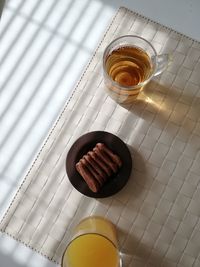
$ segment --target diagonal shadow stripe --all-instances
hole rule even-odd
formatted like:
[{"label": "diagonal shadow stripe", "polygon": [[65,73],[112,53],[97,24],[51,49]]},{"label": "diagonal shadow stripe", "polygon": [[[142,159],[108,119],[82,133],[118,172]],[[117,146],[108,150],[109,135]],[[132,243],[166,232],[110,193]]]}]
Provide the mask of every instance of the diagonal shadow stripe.
[{"label": "diagonal shadow stripe", "polygon": [[[24,20],[24,22],[23,26],[15,37],[13,41],[8,45],[0,62],[0,67],[2,66],[8,55],[12,50],[15,46],[18,41],[25,31],[29,24],[28,25],[27,20]],[[36,4],[31,12],[30,16],[33,16],[39,8],[40,6],[40,4],[36,3]],[[17,12],[15,13],[15,10],[13,14],[17,14]],[[13,25],[15,22],[16,21],[13,21]],[[29,17],[28,20],[30,21]],[[4,87],[3,85],[2,88]],[[18,14],[19,15],[19,12]]]},{"label": "diagonal shadow stripe", "polygon": [[[14,96],[7,105],[7,106],[11,107],[12,103],[14,102],[16,97],[22,89],[24,84],[26,82],[33,71],[37,66],[38,62],[47,48],[47,47],[51,42],[54,37],[53,31],[52,34],[47,40],[44,44],[39,54],[34,61],[32,65],[31,65],[24,78],[19,85]],[[20,113],[18,117],[17,124],[21,119],[23,114],[32,101],[34,96],[36,96],[38,91],[40,87],[43,83],[48,74],[53,67],[53,66],[61,53],[65,47],[65,42],[63,42],[63,45],[53,58],[51,62],[50,61],[49,66],[42,77],[39,81],[36,86],[36,88],[29,98],[25,106]],[[70,8],[68,8],[59,21],[57,25],[58,28],[67,14],[70,10]],[[12,134],[10,130],[10,132],[5,139],[3,139],[0,145],[0,150],[5,144],[7,138]],[[0,120],[4,117],[7,111],[8,110],[4,110],[0,116]],[[79,17],[75,22],[73,28],[72,28],[70,33],[73,32],[74,28],[77,24],[79,20]],[[89,4],[89,0],[84,7],[85,10]],[[70,7],[72,7],[73,3],[73,1],[70,2]],[[16,124],[12,129],[12,131],[16,128]],[[28,48],[27,46],[27,52],[28,50],[29,46]],[[82,15],[84,12],[84,10],[83,11]]]},{"label": "diagonal shadow stripe", "polygon": [[23,0],[13,14],[11,18],[6,25],[0,35],[0,42],[1,40],[5,34],[9,29],[14,20],[15,20],[16,16],[18,16],[18,12],[23,6],[25,2],[25,0]]},{"label": "diagonal shadow stripe", "polygon": [[[26,46],[26,47],[23,52],[20,56],[19,59],[16,63],[12,68],[5,79],[5,81],[2,86],[1,91],[4,89],[9,81],[9,80],[14,74],[17,70],[17,67],[22,60],[24,59],[30,48],[35,40],[37,36],[41,30],[44,24],[49,17],[53,11],[54,7],[56,6],[58,2],[53,2],[53,3],[50,10],[46,15],[43,20],[38,29],[32,37]],[[25,22],[24,26],[21,33],[19,34],[19,38],[23,32],[26,28],[28,24],[28,23]],[[34,14],[36,10],[37,10],[39,6],[36,5],[33,11]],[[15,44],[15,42],[13,42],[10,46],[10,48],[13,48]],[[18,40],[18,36],[16,36],[16,41]],[[4,58],[6,58],[7,54],[6,52]]]}]

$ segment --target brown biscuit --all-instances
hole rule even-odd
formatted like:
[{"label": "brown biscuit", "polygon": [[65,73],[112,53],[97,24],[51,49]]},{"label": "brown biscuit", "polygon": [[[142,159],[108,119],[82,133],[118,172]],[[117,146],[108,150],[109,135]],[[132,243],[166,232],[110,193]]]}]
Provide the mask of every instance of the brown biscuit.
[{"label": "brown biscuit", "polygon": [[116,163],[114,162],[112,162],[111,158],[109,156],[108,157],[106,153],[103,153],[105,152],[97,147],[96,146],[93,150],[102,161],[103,162],[114,172],[112,173],[116,173],[118,169],[118,167]]},{"label": "brown biscuit", "polygon": [[96,172],[101,176],[104,181],[104,183],[107,179],[107,174],[103,171],[105,170],[102,170],[101,166],[99,166],[95,160],[91,157],[90,152],[87,152],[89,153],[82,158],[84,158],[89,162],[93,169],[95,169]]},{"label": "brown biscuit", "polygon": [[102,186],[104,182],[104,180],[93,168],[86,159],[86,156],[85,156],[78,162],[81,162],[90,172],[95,179],[99,182],[100,186]]},{"label": "brown biscuit", "polygon": [[97,143],[96,146],[97,147],[111,158],[113,162],[115,162],[118,166],[119,167],[123,166],[122,165],[122,162],[119,156],[113,153],[105,144],[101,143]]},{"label": "brown biscuit", "polygon": [[90,189],[94,192],[95,192],[95,193],[99,191],[100,187],[99,183],[95,180],[89,170],[80,162],[79,161],[76,165],[76,168],[79,173],[83,178],[87,184]]},{"label": "brown biscuit", "polygon": [[103,170],[107,175],[109,178],[112,174],[112,170],[102,161],[94,151],[90,151],[89,153],[88,151],[88,155],[95,161],[97,165],[99,165],[100,168],[103,169]]}]

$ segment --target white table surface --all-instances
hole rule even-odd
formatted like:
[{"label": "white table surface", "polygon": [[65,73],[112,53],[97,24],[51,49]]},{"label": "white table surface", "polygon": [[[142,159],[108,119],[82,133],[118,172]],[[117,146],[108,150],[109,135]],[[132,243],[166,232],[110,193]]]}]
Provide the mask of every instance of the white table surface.
[{"label": "white table surface", "polygon": [[[120,6],[124,6],[200,41],[199,15],[200,11],[200,0],[142,0],[138,1],[134,0],[125,1],[115,0],[50,0],[46,1],[16,0],[8,0],[3,10],[0,26],[0,134],[0,218],[1,218],[44,140],[49,130],[69,96],[102,36],[112,17]],[[0,267],[22,267],[26,266],[35,267],[44,267],[57,266],[48,260],[10,238],[0,234]]]}]

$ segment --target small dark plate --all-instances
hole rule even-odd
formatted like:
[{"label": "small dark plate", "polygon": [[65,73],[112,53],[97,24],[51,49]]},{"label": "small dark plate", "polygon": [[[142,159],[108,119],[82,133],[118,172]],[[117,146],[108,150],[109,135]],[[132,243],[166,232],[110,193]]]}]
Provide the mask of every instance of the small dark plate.
[{"label": "small dark plate", "polygon": [[[95,132],[90,132],[86,134],[77,139],[70,149],[67,156],[66,165],[66,169],[68,177],[72,185],[81,193],[89,197],[97,198],[101,198],[108,197],[118,192],[124,187],[128,180],[131,172],[132,166],[132,160],[130,152],[125,143],[121,139],[114,135],[110,133],[102,131],[93,131]],[[88,187],[86,183],[77,171],[75,166],[77,162],[81,159],[83,155],[93,149],[98,142],[104,143],[115,153],[120,156],[122,162],[122,166],[117,173],[111,176],[108,180],[102,187],[99,192],[95,193],[91,191]]]}]

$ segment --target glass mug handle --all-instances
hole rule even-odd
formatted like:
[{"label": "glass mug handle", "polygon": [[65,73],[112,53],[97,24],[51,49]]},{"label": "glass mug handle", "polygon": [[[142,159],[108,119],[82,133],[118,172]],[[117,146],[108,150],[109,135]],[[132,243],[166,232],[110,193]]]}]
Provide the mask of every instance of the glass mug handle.
[{"label": "glass mug handle", "polygon": [[162,73],[169,65],[172,60],[172,58],[170,54],[160,54],[162,55],[158,55],[151,59],[156,63],[156,66],[155,71],[153,76],[156,76]]}]

